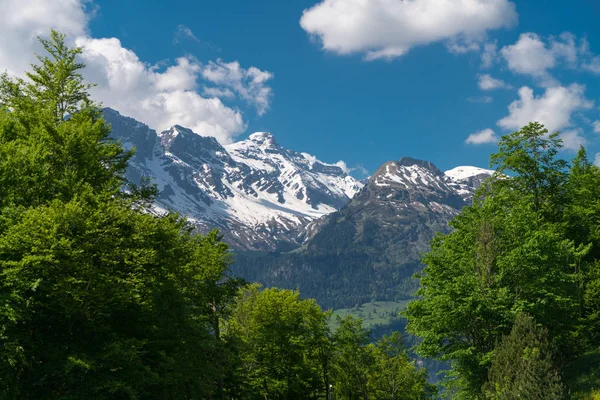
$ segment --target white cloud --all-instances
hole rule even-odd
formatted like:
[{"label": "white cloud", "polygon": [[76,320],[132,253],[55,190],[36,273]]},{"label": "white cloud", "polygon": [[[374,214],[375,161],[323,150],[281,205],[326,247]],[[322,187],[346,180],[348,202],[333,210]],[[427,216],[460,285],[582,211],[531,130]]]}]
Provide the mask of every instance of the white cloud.
[{"label": "white cloud", "polygon": [[482,74],[478,76],[478,87],[482,90],[490,90],[504,88],[510,88],[511,86],[502,80],[491,77],[491,75],[487,74]]},{"label": "white cloud", "polygon": [[550,36],[549,43],[550,43],[549,47],[551,52],[555,58],[564,60],[568,64],[573,67],[576,65],[580,55],[584,49],[576,45],[576,36],[569,32],[563,32],[558,39]]},{"label": "white cloud", "polygon": [[215,136],[219,141],[227,143],[246,129],[241,113],[226,106],[218,98],[204,98],[197,93],[197,79],[202,67],[197,61],[187,58],[176,59],[176,65],[169,67],[163,72],[158,72],[155,68],[141,62],[133,51],[123,48],[119,40],[115,38],[105,39],[77,38],[77,45],[83,48],[82,58],[88,66],[84,72],[90,81],[98,82],[98,86],[92,90],[92,95],[96,99],[128,116],[135,118],[159,130],[165,129],[175,124],[186,126],[202,136]]},{"label": "white cloud", "polygon": [[209,97],[213,97],[229,99],[234,99],[236,96],[234,92],[227,88],[208,87],[204,87],[202,91],[203,95]]},{"label": "white cloud", "polygon": [[359,173],[359,175],[368,175],[368,170],[362,165],[358,165],[355,167],[349,167],[345,161],[341,160],[333,164],[329,164],[324,162],[320,160],[315,156],[308,153],[303,152],[302,155],[305,159],[309,161],[311,165],[317,163],[325,165],[334,165],[342,169],[343,173],[350,174],[355,171]]},{"label": "white cloud", "polygon": [[574,129],[566,131],[561,133],[560,137],[563,142],[563,148],[567,150],[577,151],[582,146],[587,146],[587,141],[583,134],[583,130],[578,128],[579,129]]},{"label": "white cloud", "polygon": [[35,61],[33,52],[41,52],[41,47],[38,42],[37,36],[47,36],[52,28],[60,31],[72,37],[80,36],[86,33],[88,18],[85,12],[84,2],[77,0],[0,0],[0,7],[3,17],[0,26],[0,72],[7,71],[10,75],[24,76],[24,71],[31,69],[29,64]]},{"label": "white cloud", "polygon": [[339,167],[347,174],[351,174],[356,172],[360,177],[360,175],[364,176],[368,176],[369,174],[368,170],[362,165],[358,165],[354,167],[348,167],[347,162],[341,160],[333,164]]},{"label": "white cloud", "polygon": [[498,140],[496,133],[491,129],[488,128],[483,130],[470,134],[465,141],[465,143],[478,145],[481,144],[496,143]]},{"label": "white cloud", "polygon": [[473,50],[485,37],[487,31],[513,25],[518,17],[513,3],[507,0],[419,0],[405,1],[383,0],[324,0],[311,8],[304,10],[300,23],[301,27],[313,37],[319,39],[322,44],[323,49],[340,54],[362,53],[367,60],[396,58],[406,53],[413,47],[441,41],[450,40],[449,49],[461,52]]},{"label": "white cloud", "polygon": [[263,115],[268,110],[272,94],[272,89],[265,84],[273,77],[272,73],[253,67],[247,69],[241,68],[237,61],[228,63],[219,59],[215,62],[211,62],[203,67],[201,74],[205,80],[231,89],[247,102],[255,106],[259,115]]},{"label": "white cloud", "polygon": [[481,48],[480,37],[469,38],[467,37],[456,37],[448,39],[446,46],[449,52],[456,54],[464,54],[472,52],[478,52]]},{"label": "white cloud", "polygon": [[594,159],[594,165],[598,166],[599,168],[600,166],[600,153],[596,153]]},{"label": "white cloud", "polygon": [[481,57],[481,64],[482,68],[486,69],[491,67],[496,61],[498,57],[497,42],[487,42],[483,46]]},{"label": "white cloud", "polygon": [[593,122],[592,125],[594,133],[600,133],[600,120],[597,120]]},{"label": "white cloud", "polygon": [[578,41],[574,34],[567,32],[562,33],[559,37],[550,36],[545,40],[535,33],[522,33],[515,44],[503,47],[500,52],[512,72],[531,76],[538,79],[541,84],[547,87],[559,84],[552,76],[549,71],[559,65],[563,65],[569,68],[578,68],[600,74],[600,57],[593,54],[590,50],[589,43],[584,39]]},{"label": "white cloud", "polygon": [[567,87],[561,86],[547,88],[542,96],[535,96],[532,89],[525,86],[520,88],[518,92],[520,98],[512,102],[509,106],[509,115],[498,121],[498,125],[504,129],[517,130],[531,122],[535,121],[544,124],[549,131],[553,132],[572,125],[571,117],[574,112],[580,110],[588,109],[592,107],[594,103],[584,98],[585,87],[581,85],[573,84]]},{"label": "white cloud", "polygon": [[333,164],[341,168],[345,173],[349,173],[351,169],[348,167],[346,162],[342,160],[341,160]]},{"label": "white cloud", "polygon": [[[117,38],[93,38],[88,36],[87,26],[89,16],[84,5],[89,4],[89,0],[0,0],[0,9],[8,16],[0,26],[0,71],[8,70],[9,73],[22,75],[31,62],[35,62],[34,53],[40,51],[36,36],[47,36],[51,27],[68,35],[69,40],[83,48],[82,59],[87,65],[84,74],[87,80],[99,84],[92,91],[93,98],[160,131],[176,124],[187,126],[200,135],[212,136],[227,144],[246,129],[246,124],[240,111],[224,104],[220,98],[232,100],[236,97],[251,103],[253,96],[260,114],[268,108],[271,89],[264,84],[271,73],[252,67],[244,70],[238,62],[226,63],[219,60],[219,64],[236,66],[238,72],[247,78],[232,92],[227,82],[209,81],[215,87],[207,88],[202,83],[204,71],[215,63],[204,65],[192,57],[181,57],[165,69],[144,62],[132,51],[123,47]],[[193,32],[180,25],[179,33],[193,40]]]},{"label": "white cloud", "polygon": [[600,56],[595,54],[591,51],[591,47],[588,41],[585,38],[580,41],[579,52],[584,60],[581,63],[581,68],[586,71],[590,72],[594,74],[600,74]]},{"label": "white cloud", "polygon": [[587,61],[582,64],[582,69],[586,70],[595,74],[600,74],[600,56],[595,56],[588,61]]},{"label": "white cloud", "polygon": [[528,75],[545,80],[551,80],[548,70],[554,67],[556,63],[555,57],[538,35],[533,33],[525,33],[520,35],[519,40],[513,45],[503,47],[500,52],[503,57],[506,61],[510,70],[516,73]]}]

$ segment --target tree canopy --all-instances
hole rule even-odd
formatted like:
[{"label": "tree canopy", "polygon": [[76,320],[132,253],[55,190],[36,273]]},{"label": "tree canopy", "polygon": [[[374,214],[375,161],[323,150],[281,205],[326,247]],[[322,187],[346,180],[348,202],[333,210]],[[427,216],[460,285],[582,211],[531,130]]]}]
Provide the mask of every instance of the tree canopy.
[{"label": "tree canopy", "polygon": [[152,211],[153,185],[130,185],[123,175],[132,153],[110,138],[110,129],[88,91],[92,86],[84,81],[80,72],[84,66],[77,57],[81,50],[67,46],[65,36],[52,30],[49,38],[39,38],[48,55],[41,55],[26,80],[3,75],[0,79],[0,399],[349,399],[428,399],[433,392],[424,372],[411,362],[398,335],[373,345],[359,320],[347,320],[333,333],[328,326],[329,315],[312,300],[301,299],[298,292],[249,286],[230,274],[231,253],[216,231],[199,236],[183,217],[173,213],[161,214]]},{"label": "tree canopy", "polygon": [[479,190],[472,206],[466,208],[451,222],[454,232],[434,238],[431,251],[424,256],[425,268],[421,277],[420,298],[408,305],[408,330],[423,339],[417,349],[421,355],[451,361],[453,382],[459,389],[458,398],[481,398],[483,385],[488,381],[488,372],[499,350],[497,346],[502,337],[510,333],[517,316],[526,312],[547,330],[549,340],[555,348],[553,363],[569,363],[584,347],[600,345],[593,335],[597,292],[598,219],[600,215],[598,206],[600,169],[588,162],[583,148],[572,163],[558,158],[562,143],[557,133],[549,135],[546,129],[538,123],[531,123],[519,131],[502,137],[498,153],[491,155],[491,164],[497,168],[496,174]]},{"label": "tree canopy", "polygon": [[63,34],[52,31],[49,39],[39,39],[49,56],[40,56],[27,81],[3,75],[0,83],[0,299],[0,398],[108,398],[148,399],[155,398],[206,398],[217,392],[219,379],[224,374],[220,357],[222,345],[217,331],[218,319],[226,315],[241,282],[228,278],[229,252],[216,233],[205,236],[196,235],[183,218],[174,214],[155,216],[147,208],[153,190],[127,190],[124,173],[130,153],[109,137],[110,127],[103,120],[98,106],[90,100],[88,88],[79,71],[84,66],[76,60],[81,49],[67,47]]}]

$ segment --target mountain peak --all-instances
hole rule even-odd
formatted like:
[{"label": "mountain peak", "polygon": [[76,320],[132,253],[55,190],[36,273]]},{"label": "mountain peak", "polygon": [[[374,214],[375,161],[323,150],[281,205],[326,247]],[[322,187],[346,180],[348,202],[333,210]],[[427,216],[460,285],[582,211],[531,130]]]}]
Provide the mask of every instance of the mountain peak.
[{"label": "mountain peak", "polygon": [[271,133],[267,132],[256,132],[251,134],[248,138],[248,140],[257,144],[261,146],[272,147],[277,147],[279,146],[274,137]]},{"label": "mountain peak", "polygon": [[152,177],[161,192],[155,204],[156,210],[176,210],[186,217],[203,233],[217,227],[234,248],[270,250],[299,246],[309,235],[305,227],[314,221],[343,207],[363,185],[345,174],[339,166],[310,162],[304,155],[281,147],[270,133],[257,131],[242,141],[221,146],[214,137],[199,135],[181,125],[173,125],[170,129],[157,133],[109,109],[104,115],[113,127],[112,135],[139,149],[144,146],[145,151],[135,153],[127,172],[128,179],[136,183],[144,176]]},{"label": "mountain peak", "polygon": [[[213,142],[218,144],[218,142],[216,138],[212,136],[203,136],[193,131],[192,129],[177,124],[172,126],[169,130],[165,131],[166,132],[178,134],[182,134],[189,135],[195,137],[199,137],[209,142]],[[161,134],[164,133],[163,131]]]},{"label": "mountain peak", "polygon": [[432,162],[416,159],[409,157],[403,157],[397,161],[397,165],[410,167],[411,166],[417,166],[428,170],[436,175],[444,175]]},{"label": "mountain peak", "polygon": [[267,132],[255,132],[250,135],[249,134],[249,139],[257,141],[258,140],[272,140],[275,138],[274,137],[271,133]]},{"label": "mountain peak", "polygon": [[410,182],[414,185],[418,183],[415,179],[418,177],[430,176],[431,177],[440,177],[444,175],[434,164],[428,161],[420,160],[409,157],[403,157],[397,161],[388,161],[378,168],[369,179],[377,184],[387,185],[383,181],[391,180],[395,182],[399,182],[398,179],[405,181],[403,185]]},{"label": "mountain peak", "polygon": [[445,175],[453,179],[458,180],[468,179],[469,178],[480,175],[489,175],[489,176],[493,175],[495,171],[472,166],[459,166],[445,172]]}]

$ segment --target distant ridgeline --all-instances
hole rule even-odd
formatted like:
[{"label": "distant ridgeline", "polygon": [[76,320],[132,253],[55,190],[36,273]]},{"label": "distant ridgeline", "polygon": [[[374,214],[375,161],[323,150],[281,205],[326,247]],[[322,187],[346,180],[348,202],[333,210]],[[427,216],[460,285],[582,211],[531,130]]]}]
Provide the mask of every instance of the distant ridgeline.
[{"label": "distant ridgeline", "polygon": [[385,163],[364,184],[349,176],[338,165],[322,163],[311,155],[283,149],[269,133],[254,133],[246,140],[223,146],[212,137],[203,137],[179,125],[158,134],[142,123],[105,108],[104,117],[112,126],[112,136],[122,141],[125,147],[135,147],[136,151],[127,171],[128,179],[137,183],[145,176],[157,184],[161,192],[154,207],[158,213],[168,209],[183,213],[203,234],[216,227],[236,252],[233,271],[249,281],[257,281],[269,287],[299,288],[303,298],[315,297],[323,307],[344,308],[375,300],[400,300],[412,297],[418,283],[410,277],[421,268],[420,259],[436,232],[448,232],[448,223],[472,198],[474,191],[493,171],[472,167],[459,167],[443,173],[429,162],[406,158]]},{"label": "distant ridgeline", "polygon": [[[496,170],[473,202],[474,191],[493,171],[461,166],[443,173],[429,162],[405,158],[383,164],[364,184],[347,175],[342,165],[324,164],[311,155],[282,149],[270,134],[257,132],[244,141],[225,146],[177,125],[160,134],[109,109],[103,112],[112,125],[112,136],[90,95],[76,59],[81,49],[66,47],[64,34],[54,31],[39,40],[46,53],[27,75],[31,82],[0,75],[0,233],[0,399],[68,398],[73,399],[226,399],[351,399],[435,399],[439,389],[427,383],[425,365],[431,373],[450,361],[446,395],[462,399],[597,399],[600,395],[600,229],[600,168],[589,161],[583,147],[571,162],[556,158],[562,146],[559,132],[551,134],[537,121],[499,139],[498,151],[489,157]],[[231,249],[212,228],[219,228],[238,254],[233,269],[247,280],[301,291],[271,288],[245,283],[230,273]],[[373,341],[385,328],[410,332],[407,338],[396,332]],[[421,358],[414,362],[405,348],[407,342]],[[418,292],[413,274],[421,269],[425,263]]]},{"label": "distant ridgeline", "polygon": [[314,231],[314,224],[320,217],[341,209],[364,185],[348,174],[340,166],[321,162],[309,154],[296,152],[282,148],[269,133],[259,132],[240,142],[222,145],[212,137],[203,137],[186,128],[176,125],[160,133],[133,119],[126,117],[111,109],[104,109],[104,117],[111,125],[113,137],[121,141],[126,148],[136,147],[136,151],[129,164],[126,177],[137,184],[144,176],[157,184],[160,194],[154,208],[159,212],[169,209],[181,213],[204,234],[217,227],[227,243],[237,249],[257,251],[286,251],[299,247]]},{"label": "distant ridgeline", "polygon": [[420,261],[422,253],[428,250],[429,242],[436,233],[449,231],[448,222],[459,213],[460,209],[471,201],[475,190],[493,171],[472,167],[459,167],[444,173],[437,169],[432,163],[403,157],[398,161],[387,162],[374,173],[363,188],[339,211],[323,217],[319,222],[320,226],[316,234],[299,249],[285,253],[237,252],[232,270],[250,281],[257,281],[269,286],[299,289],[302,297],[315,298],[325,308],[340,308],[351,307],[372,301],[397,301],[412,297],[419,283],[411,276],[422,268]]}]

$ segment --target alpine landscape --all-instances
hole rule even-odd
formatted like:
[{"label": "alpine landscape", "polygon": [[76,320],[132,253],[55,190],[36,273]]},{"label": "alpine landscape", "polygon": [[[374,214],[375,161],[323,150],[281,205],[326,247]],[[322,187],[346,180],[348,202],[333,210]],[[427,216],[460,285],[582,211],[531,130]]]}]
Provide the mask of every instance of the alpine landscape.
[{"label": "alpine landscape", "polygon": [[372,301],[391,301],[411,298],[419,283],[411,277],[422,269],[420,260],[436,232],[447,233],[449,221],[471,202],[475,191],[494,171],[475,167],[460,166],[443,173],[430,162],[407,157],[385,163],[363,183],[349,175],[339,166],[321,162],[311,155],[282,148],[270,133],[254,132],[246,140],[222,146],[214,138],[201,136],[186,128],[176,125],[159,134],[141,123],[107,108],[103,116],[111,124],[113,137],[136,151],[127,173],[129,180],[139,185],[143,177],[157,184],[160,194],[154,206],[156,213],[171,211],[182,213],[203,235],[216,228],[236,254],[233,270],[247,280],[260,282],[269,287],[298,288],[305,297],[314,298],[324,307],[344,308]]},{"label": "alpine landscape", "polygon": [[600,87],[596,84],[600,73],[600,5],[588,1],[535,3],[524,0],[222,0],[217,2],[138,0],[117,3],[100,0],[0,0],[0,337],[0,400],[34,399],[215,400],[530,400],[600,400]]}]

